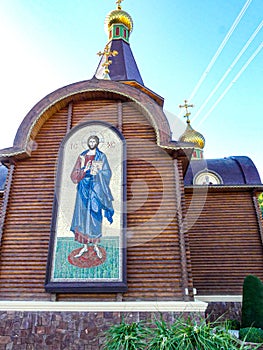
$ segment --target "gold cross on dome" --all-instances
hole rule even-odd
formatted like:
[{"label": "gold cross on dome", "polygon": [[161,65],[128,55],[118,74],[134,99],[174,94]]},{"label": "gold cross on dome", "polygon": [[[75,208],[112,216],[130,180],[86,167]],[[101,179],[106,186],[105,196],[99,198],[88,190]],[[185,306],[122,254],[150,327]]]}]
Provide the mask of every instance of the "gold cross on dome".
[{"label": "gold cross on dome", "polygon": [[190,122],[189,117],[191,114],[188,110],[189,107],[193,108],[195,106],[192,104],[187,104],[187,100],[183,101],[185,102],[184,105],[179,105],[179,108],[185,108],[186,112],[185,116],[183,116],[187,118],[187,123],[188,123]]},{"label": "gold cross on dome", "polygon": [[120,10],[121,10],[121,5],[122,1],[125,1],[123,0],[117,0],[116,3],[117,5],[117,9]]},{"label": "gold cross on dome", "polygon": [[105,47],[103,52],[99,51],[97,54],[100,56],[105,56],[105,62],[101,65],[106,68],[104,69],[105,77],[107,77],[109,80],[109,72],[110,74],[109,66],[110,64],[111,66],[112,62],[109,58],[110,57],[118,55],[118,51],[114,50],[112,52],[109,48],[109,44],[108,43]]}]

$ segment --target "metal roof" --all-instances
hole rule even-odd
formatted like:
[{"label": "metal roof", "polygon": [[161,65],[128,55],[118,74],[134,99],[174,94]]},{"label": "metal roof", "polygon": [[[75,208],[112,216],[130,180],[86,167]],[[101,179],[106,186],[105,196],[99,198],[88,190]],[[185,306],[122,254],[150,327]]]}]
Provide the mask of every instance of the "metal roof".
[{"label": "metal roof", "polygon": [[223,180],[221,185],[225,186],[262,185],[262,183],[257,169],[255,165],[252,160],[248,157],[244,156],[231,156],[223,158],[215,159],[208,159],[192,160],[189,165],[184,180],[185,186],[189,186],[194,185],[194,177],[203,172],[209,172],[213,173]]},{"label": "metal roof", "polygon": [[[140,84],[144,86],[143,81],[138,68],[134,57],[129,44],[121,39],[116,40],[112,40],[109,46],[110,50],[112,51],[116,50],[119,54],[114,57],[110,57],[112,62],[109,67],[110,72],[109,75],[111,80],[116,81],[136,81]],[[103,66],[104,61],[104,57],[102,57],[96,71],[95,76],[98,79],[104,79],[104,73],[105,69]]]}]

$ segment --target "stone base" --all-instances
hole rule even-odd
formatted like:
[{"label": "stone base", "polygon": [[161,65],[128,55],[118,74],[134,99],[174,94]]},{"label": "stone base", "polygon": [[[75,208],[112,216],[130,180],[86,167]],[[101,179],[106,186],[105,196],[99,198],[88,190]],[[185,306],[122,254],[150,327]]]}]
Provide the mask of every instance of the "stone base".
[{"label": "stone base", "polygon": [[[196,318],[204,317],[207,304],[203,303],[159,302],[101,303],[69,303],[55,302],[51,303],[29,302],[0,302],[0,350],[97,350],[101,349],[104,340],[103,336],[103,332],[114,324],[120,323],[123,318],[128,322],[147,321],[153,321],[162,315],[163,319],[170,323],[180,316]],[[78,308],[84,310],[71,311]],[[9,309],[4,311],[4,306]]]},{"label": "stone base", "polygon": [[208,318],[211,322],[215,321],[220,318],[221,321],[232,320],[236,320],[240,322],[241,322],[241,310],[242,306],[241,302],[209,302],[208,306],[206,310],[206,318]]}]

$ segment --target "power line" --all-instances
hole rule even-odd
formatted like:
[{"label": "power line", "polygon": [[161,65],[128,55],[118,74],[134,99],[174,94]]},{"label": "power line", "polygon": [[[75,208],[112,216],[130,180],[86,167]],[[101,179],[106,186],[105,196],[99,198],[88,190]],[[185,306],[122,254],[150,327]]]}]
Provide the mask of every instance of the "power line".
[{"label": "power line", "polygon": [[209,101],[216,92],[221,85],[227,77],[228,75],[237,63],[244,53],[248,47],[254,39],[263,26],[263,21],[261,21],[261,22],[254,32],[250,37],[246,43],[233,61],[227,70],[219,81],[215,87],[211,92],[204,102],[195,114],[194,118],[192,118],[192,122],[193,121],[198,117],[201,112],[205,107]]},{"label": "power line", "polygon": [[247,0],[245,4],[237,17],[220,45],[215,54],[206,68],[198,82],[194,88],[188,100],[190,102],[193,98],[201,85],[205,79],[215,63],[219,55],[220,55],[226,44],[230,38],[236,27],[237,26],[244,15],[252,0]]},{"label": "power line", "polygon": [[237,74],[231,82],[220,96],[216,101],[214,104],[201,120],[199,124],[203,123],[218,104],[223,98],[233,85],[233,84],[237,82],[237,81],[241,75],[247,68],[249,65],[259,53],[263,47],[263,42],[262,42],[250,57]]}]

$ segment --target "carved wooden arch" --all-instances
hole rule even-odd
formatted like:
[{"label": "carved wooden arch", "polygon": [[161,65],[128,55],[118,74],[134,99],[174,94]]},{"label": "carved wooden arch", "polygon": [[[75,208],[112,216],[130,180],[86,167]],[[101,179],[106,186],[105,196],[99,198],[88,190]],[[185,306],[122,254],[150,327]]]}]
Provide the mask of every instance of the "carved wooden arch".
[{"label": "carved wooden arch", "polygon": [[51,93],[38,102],[25,117],[18,130],[12,147],[0,151],[0,159],[5,160],[9,158],[19,159],[23,158],[30,157],[31,153],[31,145],[41,127],[53,114],[66,106],[70,102],[101,97],[108,98],[117,98],[122,101],[127,101],[134,102],[138,109],[147,117],[154,129],[156,134],[157,144],[161,147],[169,149],[176,149],[181,148],[171,142],[171,133],[169,124],[161,106],[152,98],[148,94],[137,88],[126,84],[112,81],[92,79],[90,80],[79,82],[63,87]]}]

